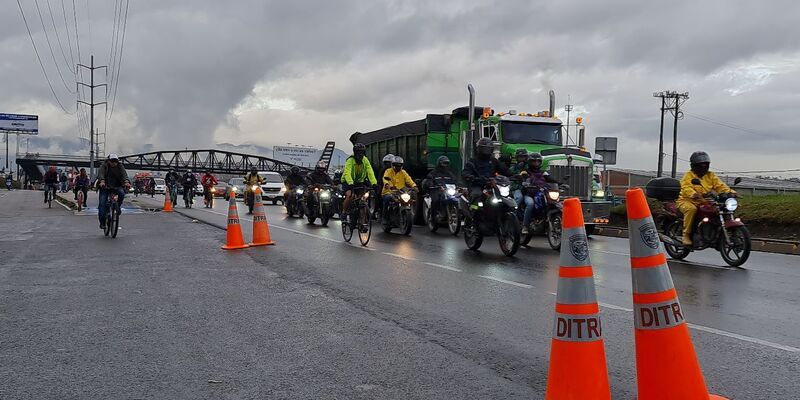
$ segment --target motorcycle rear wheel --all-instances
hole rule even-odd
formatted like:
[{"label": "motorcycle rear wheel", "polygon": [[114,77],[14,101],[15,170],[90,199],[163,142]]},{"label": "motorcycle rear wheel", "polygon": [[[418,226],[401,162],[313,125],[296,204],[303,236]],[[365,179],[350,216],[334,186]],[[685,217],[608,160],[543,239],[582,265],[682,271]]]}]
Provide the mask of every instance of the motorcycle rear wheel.
[{"label": "motorcycle rear wheel", "polygon": [[725,262],[732,267],[738,267],[745,263],[749,257],[751,249],[751,238],[749,232],[745,226],[738,226],[728,229],[728,235],[732,244],[730,246],[725,242],[724,235],[721,235],[720,244],[720,252]]}]

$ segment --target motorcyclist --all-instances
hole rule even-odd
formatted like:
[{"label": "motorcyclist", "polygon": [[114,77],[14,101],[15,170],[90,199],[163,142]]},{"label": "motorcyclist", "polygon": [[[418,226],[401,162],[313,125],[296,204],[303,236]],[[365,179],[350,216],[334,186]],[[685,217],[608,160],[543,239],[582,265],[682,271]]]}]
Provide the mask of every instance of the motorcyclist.
[{"label": "motorcyclist", "polygon": [[342,170],[338,169],[334,171],[333,178],[333,185],[341,185],[342,181],[342,177],[343,173]]},{"label": "motorcyclist", "polygon": [[[679,209],[684,216],[682,241],[685,246],[691,246],[693,243],[691,239],[692,229],[695,215],[697,211],[697,206],[703,203],[703,196],[713,191],[718,194],[727,193],[737,194],[712,172],[709,170],[711,161],[710,157],[705,151],[696,151],[690,157],[690,162],[691,170],[686,173],[681,180],[681,188],[680,195],[676,203]],[[692,183],[693,179],[698,179],[701,183],[698,185]]]},{"label": "motorcyclist", "polygon": [[541,189],[548,187],[548,183],[559,183],[558,181],[541,168],[543,163],[543,159],[540,153],[533,153],[529,155],[526,169],[520,172],[525,177],[522,184],[528,186],[524,195],[523,199],[525,206],[523,221],[522,234],[527,234],[528,227],[533,216],[542,211],[546,206],[546,200]]},{"label": "motorcyclist", "polygon": [[285,190],[284,195],[285,205],[289,200],[289,196],[294,194],[293,192],[297,187],[305,184],[304,176],[300,172],[300,167],[294,166],[290,168],[290,173],[286,177],[284,181],[284,185],[286,186],[286,192]]},{"label": "motorcyclist", "polygon": [[11,172],[9,172],[5,177],[5,182],[6,186],[9,191],[12,190],[13,182],[13,176]]},{"label": "motorcyclist", "polygon": [[435,211],[439,210],[440,204],[444,197],[444,193],[439,190],[430,190],[435,188],[440,184],[456,184],[457,180],[455,176],[449,168],[450,162],[449,158],[443,155],[437,158],[436,167],[430,171],[422,183],[422,187],[429,193],[431,201],[431,209]]},{"label": "motorcyclist", "polygon": [[44,203],[48,203],[47,202],[48,191],[54,192],[57,186],[58,182],[58,174],[55,166],[50,166],[45,174],[44,173],[43,181],[45,185],[45,192]]},{"label": "motorcyclist", "polygon": [[187,203],[193,202],[194,192],[197,185],[197,179],[191,169],[187,169],[186,173],[182,176],[182,181],[184,192],[184,198]]},{"label": "motorcyclist", "polygon": [[214,175],[208,170],[207,169],[201,179],[201,183],[204,189],[204,194],[208,191],[210,191],[212,187],[213,187],[218,184],[218,182]]},{"label": "motorcyclist", "polygon": [[[521,148],[516,150],[515,155],[515,162],[509,170],[516,176],[529,167],[527,163],[529,156],[528,150]],[[523,204],[524,198],[521,182],[522,178],[512,180],[511,185],[512,194],[517,204]]]},{"label": "motorcyclist", "polygon": [[[392,201],[393,197],[392,194],[397,191],[408,187],[416,190],[416,185],[413,180],[403,168],[404,164],[404,159],[399,156],[394,156],[391,169],[385,171],[382,183],[383,183],[382,196],[383,210],[386,210],[388,205]],[[383,219],[385,222],[387,218],[386,213],[382,213]]]},{"label": "motorcyclist", "polygon": [[[394,159],[394,154],[386,154],[382,160],[382,164],[380,172],[377,176],[382,179],[386,171],[392,168],[392,163]],[[376,202],[374,211],[376,216],[379,215],[382,210],[383,202]]]},{"label": "motorcyclist", "polygon": [[373,186],[377,185],[377,180],[369,160],[366,156],[366,146],[362,143],[356,143],[353,148],[353,155],[349,156],[346,161],[342,177],[343,190],[345,191],[345,198],[343,208],[345,214],[349,219],[349,208],[352,201],[352,186],[367,184]]},{"label": "motorcyclist", "polygon": [[[309,186],[320,185],[333,185],[333,181],[327,172],[327,164],[321,160],[316,163],[315,170],[308,174],[304,178],[304,183]],[[305,205],[311,204],[312,194],[310,190],[308,190],[304,193],[305,201]]]},{"label": "motorcyclist", "polygon": [[250,188],[254,185],[261,185],[265,183],[265,179],[259,175],[256,167],[252,166],[249,173],[246,176],[245,174],[243,183],[245,186],[247,191],[251,190]]},{"label": "motorcyclist", "polygon": [[78,175],[75,176],[75,182],[74,186],[75,200],[77,200],[77,195],[78,191],[83,192],[83,206],[86,207],[86,200],[90,183],[91,185],[90,179],[86,172],[85,168],[81,168]]},{"label": "motorcyclist", "polygon": [[483,189],[490,178],[499,175],[510,176],[511,172],[506,166],[497,159],[492,156],[494,149],[493,143],[488,137],[483,137],[476,142],[475,151],[475,156],[466,163],[462,172],[462,179],[468,184],[471,207],[477,208],[476,204],[483,196]]},{"label": "motorcyclist", "polygon": [[124,166],[120,163],[117,154],[110,154],[105,162],[100,167],[98,171],[98,182],[99,194],[98,215],[101,229],[105,229],[105,222],[107,210],[109,193],[112,189],[117,193],[119,204],[123,202],[126,190],[132,186]]}]

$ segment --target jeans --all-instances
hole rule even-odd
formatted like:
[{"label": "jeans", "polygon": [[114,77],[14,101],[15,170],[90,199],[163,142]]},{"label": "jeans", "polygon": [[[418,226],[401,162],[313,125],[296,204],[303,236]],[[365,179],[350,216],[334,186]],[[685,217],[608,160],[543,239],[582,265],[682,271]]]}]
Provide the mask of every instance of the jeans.
[{"label": "jeans", "polygon": [[529,196],[524,196],[524,201],[526,206],[523,219],[523,226],[527,226],[529,225],[534,214],[538,214],[540,212],[544,209],[544,195],[540,190],[534,193],[533,197]]},{"label": "jeans", "polygon": [[109,194],[109,190],[115,190],[118,195],[118,200],[120,207],[125,195],[125,190],[120,187],[117,188],[101,188],[99,192],[98,217],[101,224],[105,224],[106,213],[108,212],[107,206]]},{"label": "jeans", "polygon": [[382,213],[383,219],[384,221],[388,220],[388,215],[386,215],[385,211],[388,210],[388,206],[391,202],[393,200],[393,196],[391,194],[387,194],[382,197]]}]

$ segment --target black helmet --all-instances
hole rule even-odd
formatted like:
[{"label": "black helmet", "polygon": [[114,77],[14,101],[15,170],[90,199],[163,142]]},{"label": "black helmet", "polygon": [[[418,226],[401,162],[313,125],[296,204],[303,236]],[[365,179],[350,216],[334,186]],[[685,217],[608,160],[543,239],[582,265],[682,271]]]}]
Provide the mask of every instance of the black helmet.
[{"label": "black helmet", "polygon": [[529,155],[528,151],[526,149],[522,148],[518,148],[515,152],[515,156],[517,160],[517,161],[521,161],[521,158],[527,158]]},{"label": "black helmet", "polygon": [[710,157],[706,152],[702,151],[695,151],[690,157],[690,164],[710,163],[711,161]]},{"label": "black helmet", "polygon": [[493,143],[490,138],[485,137],[481,137],[476,143],[475,151],[477,155],[487,158],[493,153],[494,149]]},{"label": "black helmet", "polygon": [[316,171],[323,172],[327,170],[327,164],[325,163],[326,162],[321,160],[316,164],[316,168],[315,166]]},{"label": "black helmet", "polygon": [[356,143],[353,147],[353,151],[354,155],[364,155],[366,151],[366,148],[364,144],[362,143]]},{"label": "black helmet", "polygon": [[256,166],[251,166],[250,170],[252,174],[253,173],[256,173],[257,171],[257,170]]},{"label": "black helmet", "polygon": [[536,170],[540,169],[543,162],[543,158],[540,153],[532,153],[530,154],[529,155],[528,162],[528,166]]},{"label": "black helmet", "polygon": [[295,166],[292,166],[290,170],[290,173],[293,174],[298,174],[300,170],[299,167]]},{"label": "black helmet", "polygon": [[450,162],[449,158],[448,157],[443,155],[437,158],[436,166],[439,167],[445,167],[449,166]]},{"label": "black helmet", "polygon": [[334,180],[336,180],[341,179],[341,178],[343,174],[342,170],[338,169],[334,171]]}]

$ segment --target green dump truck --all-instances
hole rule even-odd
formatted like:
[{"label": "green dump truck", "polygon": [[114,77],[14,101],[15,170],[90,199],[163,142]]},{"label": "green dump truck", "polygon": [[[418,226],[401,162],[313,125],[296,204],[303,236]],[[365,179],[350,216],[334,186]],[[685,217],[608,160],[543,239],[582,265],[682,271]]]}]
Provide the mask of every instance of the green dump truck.
[{"label": "green dump truck", "polygon": [[578,146],[567,147],[563,140],[563,122],[554,116],[555,103],[554,92],[550,91],[550,110],[533,113],[513,111],[495,113],[491,107],[475,107],[473,87],[469,85],[470,105],[454,109],[450,114],[427,114],[425,118],[396,125],[365,133],[357,132],[350,136],[350,142],[365,144],[369,160],[377,169],[384,155],[389,153],[402,156],[405,160],[405,167],[414,179],[421,179],[434,167],[438,156],[445,155],[451,159],[451,166],[458,177],[464,164],[473,154],[474,143],[481,137],[490,137],[496,144],[495,155],[507,154],[513,156],[516,150],[521,148],[542,154],[545,168],[558,179],[564,179],[569,186],[568,197],[578,197],[583,205],[584,219],[587,224],[587,233],[591,233],[596,225],[608,223],[611,203],[593,197],[593,176],[594,164],[590,153],[584,150],[585,130],[583,125],[577,125]]}]

